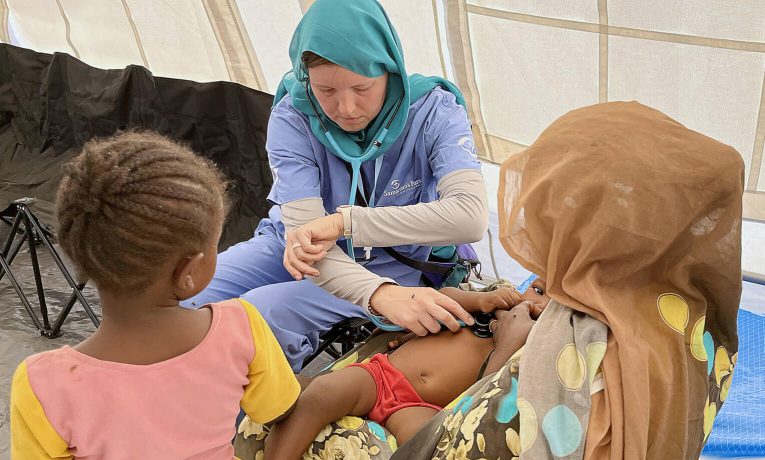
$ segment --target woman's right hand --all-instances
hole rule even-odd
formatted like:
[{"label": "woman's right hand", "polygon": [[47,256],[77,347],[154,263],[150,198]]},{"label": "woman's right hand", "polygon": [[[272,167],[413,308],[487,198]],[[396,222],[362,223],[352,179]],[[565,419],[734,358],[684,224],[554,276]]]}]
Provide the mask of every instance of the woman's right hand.
[{"label": "woman's right hand", "polygon": [[343,232],[343,223],[341,214],[331,214],[312,221],[285,234],[285,248],[283,256],[283,264],[286,270],[292,275],[295,280],[301,280],[306,276],[319,276],[320,272],[313,266],[318,262],[323,259],[331,248],[335,246],[336,241]]},{"label": "woman's right hand", "polygon": [[474,322],[472,315],[463,309],[457,302],[433,289],[425,287],[406,287],[390,284],[384,284],[375,291],[370,300],[370,307],[395,324],[411,331],[420,336],[424,336],[429,333],[438,333],[441,329],[441,324],[456,333],[461,327],[456,319],[460,320],[471,326]]}]

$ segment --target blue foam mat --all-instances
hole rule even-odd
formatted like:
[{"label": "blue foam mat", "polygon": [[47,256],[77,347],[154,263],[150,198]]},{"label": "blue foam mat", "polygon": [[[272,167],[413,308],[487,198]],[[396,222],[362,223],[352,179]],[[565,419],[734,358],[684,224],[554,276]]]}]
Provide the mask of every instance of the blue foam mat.
[{"label": "blue foam mat", "polygon": [[738,316],[739,354],[729,395],[716,419],[703,453],[708,455],[723,456],[744,456],[765,455],[765,317],[745,310],[740,310]]}]

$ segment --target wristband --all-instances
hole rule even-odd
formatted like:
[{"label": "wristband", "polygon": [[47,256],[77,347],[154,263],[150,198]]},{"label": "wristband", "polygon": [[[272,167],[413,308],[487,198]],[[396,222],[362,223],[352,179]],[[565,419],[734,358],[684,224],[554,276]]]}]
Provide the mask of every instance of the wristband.
[{"label": "wristband", "polygon": [[350,239],[352,236],[352,222],[351,213],[352,207],[348,205],[341,205],[335,210],[341,214],[343,221],[343,237],[346,239]]}]

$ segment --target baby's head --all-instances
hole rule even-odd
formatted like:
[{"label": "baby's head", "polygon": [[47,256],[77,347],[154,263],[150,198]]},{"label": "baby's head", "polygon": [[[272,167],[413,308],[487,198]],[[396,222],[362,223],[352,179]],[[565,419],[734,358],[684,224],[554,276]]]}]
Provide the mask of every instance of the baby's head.
[{"label": "baby's head", "polygon": [[522,300],[531,302],[533,306],[533,310],[531,312],[531,316],[534,318],[538,317],[548,304],[550,299],[546,292],[546,282],[540,278],[536,278],[528,288],[521,294]]},{"label": "baby's head", "polygon": [[61,246],[74,263],[80,275],[93,281],[100,290],[116,294],[139,292],[157,283],[165,283],[178,300],[191,297],[207,285],[214,274],[218,241],[228,206],[224,178],[214,164],[196,155],[188,148],[157,134],[145,132],[125,132],[109,138],[87,142],[81,153],[67,165],[58,192],[56,201],[59,239]]}]

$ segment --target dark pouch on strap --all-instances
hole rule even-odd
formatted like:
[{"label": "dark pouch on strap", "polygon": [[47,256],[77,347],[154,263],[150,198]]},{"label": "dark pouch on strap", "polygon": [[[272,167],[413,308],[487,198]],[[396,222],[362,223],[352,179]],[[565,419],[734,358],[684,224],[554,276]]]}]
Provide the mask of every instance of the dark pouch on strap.
[{"label": "dark pouch on strap", "polygon": [[444,287],[457,287],[461,284],[469,281],[472,272],[480,279],[480,262],[475,254],[474,250],[470,244],[457,245],[455,253],[449,261],[440,261],[431,254],[430,260],[422,261],[410,258],[389,247],[383,248],[384,251],[398,262],[422,272],[425,283],[431,287],[438,289]]}]

